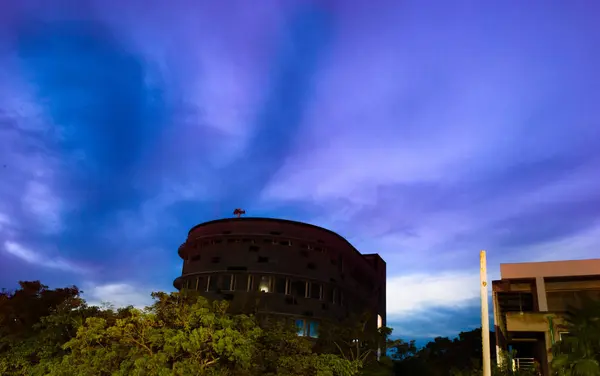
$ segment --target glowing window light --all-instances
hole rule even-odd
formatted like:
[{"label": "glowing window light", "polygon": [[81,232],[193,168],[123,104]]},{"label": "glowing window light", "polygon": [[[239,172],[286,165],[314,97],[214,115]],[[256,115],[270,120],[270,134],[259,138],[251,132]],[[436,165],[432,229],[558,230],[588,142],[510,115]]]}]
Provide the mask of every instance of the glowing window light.
[{"label": "glowing window light", "polygon": [[259,291],[262,292],[268,293],[270,290],[270,278],[265,276],[262,276],[259,283]]}]

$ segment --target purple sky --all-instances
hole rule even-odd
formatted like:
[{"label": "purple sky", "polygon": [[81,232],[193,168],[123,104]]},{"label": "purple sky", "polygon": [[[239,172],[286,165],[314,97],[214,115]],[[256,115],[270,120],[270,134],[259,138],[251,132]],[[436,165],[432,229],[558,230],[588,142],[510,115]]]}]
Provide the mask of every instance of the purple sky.
[{"label": "purple sky", "polygon": [[15,287],[17,281],[39,279],[52,286],[75,284],[83,288],[89,301],[139,305],[150,302],[150,290],[169,290],[182,265],[176,251],[190,227],[202,221],[229,216],[235,207],[245,208],[249,216],[279,217],[313,223],[339,232],[365,253],[379,252],[388,264],[388,317],[397,335],[410,339],[452,334],[478,326],[478,250],[488,249],[490,278],[498,278],[499,262],[589,258],[600,255],[600,32],[597,1],[380,1],[278,1],[19,1],[0,4],[0,286]]}]

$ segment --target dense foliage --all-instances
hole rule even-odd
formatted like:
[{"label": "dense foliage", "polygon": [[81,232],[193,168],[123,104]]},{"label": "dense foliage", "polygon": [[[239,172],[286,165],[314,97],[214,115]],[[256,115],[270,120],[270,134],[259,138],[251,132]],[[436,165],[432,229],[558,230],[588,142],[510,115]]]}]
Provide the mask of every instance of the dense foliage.
[{"label": "dense foliage", "polygon": [[297,336],[295,328],[283,322],[264,320],[259,323],[254,316],[228,314],[226,302],[210,303],[196,295],[181,293],[154,293],[155,304],[142,310],[131,307],[117,310],[87,306],[80,296],[80,291],[75,287],[63,289],[50,289],[38,282],[21,282],[21,288],[12,293],[4,292],[0,294],[0,375],[241,375],[329,375],[349,376],[358,374],[363,365],[361,361],[330,353],[318,354],[313,351],[313,343],[305,338]]},{"label": "dense foliage", "polygon": [[[154,304],[142,310],[131,307],[118,309],[90,306],[80,297],[81,292],[76,286],[52,289],[36,282],[20,282],[20,288],[13,292],[0,291],[0,375],[69,375],[227,375],[252,376],[257,375],[382,376],[386,375],[421,376],[481,376],[481,329],[461,333],[456,339],[438,337],[420,349],[411,341],[387,339],[392,330],[383,328],[376,332],[366,330],[369,316],[351,317],[343,322],[322,323],[316,343],[304,337],[299,337],[293,324],[266,317],[259,319],[253,316],[229,314],[226,302],[210,303],[194,293],[153,293]],[[589,301],[583,308],[573,310],[567,314],[567,330],[571,335],[553,345],[552,369],[556,376],[600,376],[600,302]],[[382,351],[391,350],[392,355],[376,361],[376,351],[379,347]],[[517,375],[507,370],[493,369],[493,376]],[[493,332],[490,336],[494,349]]]},{"label": "dense foliage", "polygon": [[564,338],[553,346],[552,351],[553,358],[552,363],[553,371],[559,376],[600,376],[600,301],[587,300],[581,308],[571,308],[567,313],[565,317],[566,321],[566,331],[570,334]]}]

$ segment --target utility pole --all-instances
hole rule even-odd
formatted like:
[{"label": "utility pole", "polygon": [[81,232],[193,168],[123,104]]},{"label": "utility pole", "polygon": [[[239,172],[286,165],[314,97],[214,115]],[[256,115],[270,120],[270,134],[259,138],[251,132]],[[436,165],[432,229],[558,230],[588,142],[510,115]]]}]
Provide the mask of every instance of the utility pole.
[{"label": "utility pole", "polygon": [[483,376],[491,376],[490,344],[489,316],[488,297],[486,254],[485,249],[480,252],[480,283],[481,305],[482,335],[482,340]]}]

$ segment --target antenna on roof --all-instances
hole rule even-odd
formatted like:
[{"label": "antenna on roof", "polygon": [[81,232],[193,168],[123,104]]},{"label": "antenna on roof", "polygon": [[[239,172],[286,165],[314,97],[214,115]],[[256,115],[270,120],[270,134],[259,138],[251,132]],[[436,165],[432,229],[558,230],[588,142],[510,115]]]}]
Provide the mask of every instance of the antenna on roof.
[{"label": "antenna on roof", "polygon": [[240,216],[246,214],[245,210],[238,208],[236,208],[233,213],[237,218],[238,218],[242,217]]}]

